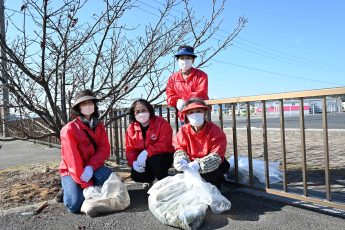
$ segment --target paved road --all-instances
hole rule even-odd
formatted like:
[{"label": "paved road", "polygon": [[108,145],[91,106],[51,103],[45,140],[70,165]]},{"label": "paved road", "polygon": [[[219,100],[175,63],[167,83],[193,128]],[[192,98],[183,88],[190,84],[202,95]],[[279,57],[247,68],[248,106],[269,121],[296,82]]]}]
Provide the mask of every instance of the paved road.
[{"label": "paved road", "polygon": [[[254,195],[247,192],[243,189],[232,187],[227,187],[223,190],[223,194],[232,202],[232,206],[231,210],[220,215],[213,214],[209,211],[203,225],[200,229],[296,229],[343,229],[345,224],[345,220],[338,215],[328,215],[298,207],[291,206],[287,204],[270,199],[257,193]],[[76,215],[68,213],[62,204],[54,203],[50,204],[41,214],[31,217],[23,216],[19,213],[25,210],[23,209],[8,210],[0,212],[0,228],[3,229],[132,229],[140,229],[144,230],[159,229],[176,229],[162,224],[151,214],[148,208],[147,201],[147,190],[141,188],[140,184],[135,183],[128,186],[131,199],[131,205],[124,211],[111,214],[95,218],[91,218],[85,215]],[[3,167],[14,165],[20,163],[41,161],[46,162],[54,161],[58,160],[58,151],[34,143],[17,141],[18,142],[2,142],[1,157],[0,161]]]},{"label": "paved road", "polygon": [[25,142],[18,140],[14,141],[0,141],[0,145],[3,147],[0,150],[0,169],[3,169],[9,167],[22,165],[27,164],[40,163],[55,162],[59,162],[60,158],[60,149],[56,148],[49,148],[49,146],[43,145],[37,143],[31,142]]}]

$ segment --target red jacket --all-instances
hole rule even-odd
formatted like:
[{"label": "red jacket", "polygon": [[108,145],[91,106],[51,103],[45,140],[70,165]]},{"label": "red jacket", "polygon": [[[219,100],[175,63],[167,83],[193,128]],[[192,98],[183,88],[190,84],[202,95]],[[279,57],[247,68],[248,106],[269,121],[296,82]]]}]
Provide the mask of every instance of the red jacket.
[{"label": "red jacket", "polygon": [[215,124],[211,122],[206,121],[205,125],[200,131],[196,133],[192,128],[192,127],[189,123],[182,126],[179,130],[174,141],[174,146],[176,150],[181,150],[185,151],[188,155],[191,161],[194,161],[195,158],[202,158],[211,153],[218,153],[220,157],[224,160],[225,153],[226,151],[227,141],[225,133]]},{"label": "red jacket", "polygon": [[[196,68],[192,68],[190,74],[186,80],[183,77],[181,71],[172,74],[168,80],[166,89],[167,101],[168,105],[172,107],[176,107],[177,100],[182,99],[186,101],[191,98],[196,97],[200,98],[204,100],[208,100],[208,77],[206,73]],[[179,112],[179,117],[182,118],[182,117]]]},{"label": "red jacket", "polygon": [[162,154],[173,153],[174,149],[172,145],[172,129],[169,123],[163,118],[158,116],[153,116],[155,117],[150,118],[149,128],[147,128],[145,142],[143,139],[142,133],[139,122],[135,122],[131,123],[127,129],[126,134],[126,155],[127,161],[129,166],[132,166],[134,161],[136,160],[141,151],[146,150],[148,153],[148,157],[158,154]]},{"label": "red jacket", "polygon": [[[93,185],[93,181],[85,182],[81,181],[80,177],[84,170],[84,166],[92,166],[95,172],[100,167],[104,165],[105,160],[109,158],[110,154],[110,147],[108,137],[103,123],[99,123],[96,127],[94,132],[78,118],[70,122],[63,127],[60,133],[61,143],[61,155],[62,159],[60,165],[60,172],[61,176],[70,175],[76,183],[80,184],[82,188],[85,188]],[[97,149],[95,150],[93,145],[86,133],[87,131],[95,141]]]}]

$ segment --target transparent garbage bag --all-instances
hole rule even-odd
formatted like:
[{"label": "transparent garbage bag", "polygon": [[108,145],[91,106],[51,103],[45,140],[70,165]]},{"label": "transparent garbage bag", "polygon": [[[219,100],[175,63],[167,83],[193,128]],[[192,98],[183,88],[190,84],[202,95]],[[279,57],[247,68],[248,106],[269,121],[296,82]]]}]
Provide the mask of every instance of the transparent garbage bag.
[{"label": "transparent garbage bag", "polygon": [[215,186],[209,183],[203,181],[199,173],[198,172],[188,168],[183,173],[173,176],[169,176],[155,183],[148,191],[149,196],[148,201],[149,209],[158,220],[164,224],[184,229],[196,229],[201,226],[206,215],[206,211],[209,205],[214,213],[218,214],[227,210],[230,210],[231,204],[229,200],[223,196]]},{"label": "transparent garbage bag", "polygon": [[111,212],[123,210],[129,206],[130,202],[130,198],[126,187],[124,183],[120,179],[114,171],[105,182],[102,186],[89,186],[83,190],[83,194],[85,198],[81,208],[81,212],[85,213],[92,217],[100,214],[111,213]]},{"label": "transparent garbage bag", "polygon": [[[249,168],[248,157],[244,157],[238,156],[238,166],[239,180],[242,182],[247,183],[249,180]],[[277,183],[282,181],[282,173],[280,170],[280,162],[278,161],[269,161],[269,178],[270,184],[272,184]],[[258,179],[261,183],[265,183],[265,168],[264,161],[259,159],[252,159],[253,171],[253,176]],[[234,163],[234,156],[231,156],[229,160],[230,164],[229,174],[231,174],[227,176],[229,177],[233,176],[235,168]]]}]

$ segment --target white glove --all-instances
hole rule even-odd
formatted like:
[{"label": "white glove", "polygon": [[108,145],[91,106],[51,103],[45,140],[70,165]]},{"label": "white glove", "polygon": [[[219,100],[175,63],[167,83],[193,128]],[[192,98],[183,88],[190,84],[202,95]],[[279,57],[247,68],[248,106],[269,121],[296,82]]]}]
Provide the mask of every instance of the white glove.
[{"label": "white glove", "polygon": [[133,164],[133,169],[139,173],[141,173],[145,172],[145,168],[139,165],[137,161],[134,161]]},{"label": "white glove", "polygon": [[148,154],[149,153],[145,150],[143,150],[138,156],[136,162],[137,160],[137,164],[142,167],[146,167],[146,161]]},{"label": "white glove", "polygon": [[176,106],[179,111],[182,110],[185,105],[185,101],[181,99],[178,99],[176,105]]},{"label": "white glove", "polygon": [[84,182],[87,182],[92,178],[93,174],[93,167],[91,166],[86,166],[84,169],[84,170],[81,176],[80,175],[80,179]]},{"label": "white glove", "polygon": [[182,159],[174,165],[175,169],[179,171],[184,171],[188,166],[188,162],[184,159]]},{"label": "white glove", "polygon": [[195,171],[199,171],[200,167],[199,163],[197,161],[193,161],[189,163],[188,162],[188,167]]}]

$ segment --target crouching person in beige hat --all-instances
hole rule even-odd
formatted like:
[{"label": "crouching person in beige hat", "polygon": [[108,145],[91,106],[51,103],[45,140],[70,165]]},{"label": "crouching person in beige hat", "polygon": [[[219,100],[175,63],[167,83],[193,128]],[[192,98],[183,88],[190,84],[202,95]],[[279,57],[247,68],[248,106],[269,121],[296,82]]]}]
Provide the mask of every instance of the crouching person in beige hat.
[{"label": "crouching person in beige hat", "polygon": [[183,171],[188,168],[198,171],[203,179],[220,189],[221,183],[225,180],[224,175],[229,169],[230,165],[225,156],[227,141],[225,133],[215,123],[206,120],[206,116],[208,108],[206,104],[202,99],[196,98],[191,98],[186,103],[184,108],[181,112],[187,117],[187,123],[180,128],[174,141],[175,152],[174,155],[174,166],[176,170]]},{"label": "crouching person in beige hat", "polygon": [[60,133],[61,145],[61,157],[60,170],[63,192],[63,200],[64,204],[69,211],[73,213],[79,213],[84,200],[83,189],[89,186],[100,186],[106,181],[112,172],[109,168],[105,167],[104,162],[110,157],[110,145],[104,124],[100,122],[97,103],[97,99],[90,90],[84,90],[77,93],[73,106],[72,113],[77,117],[63,127]]}]

